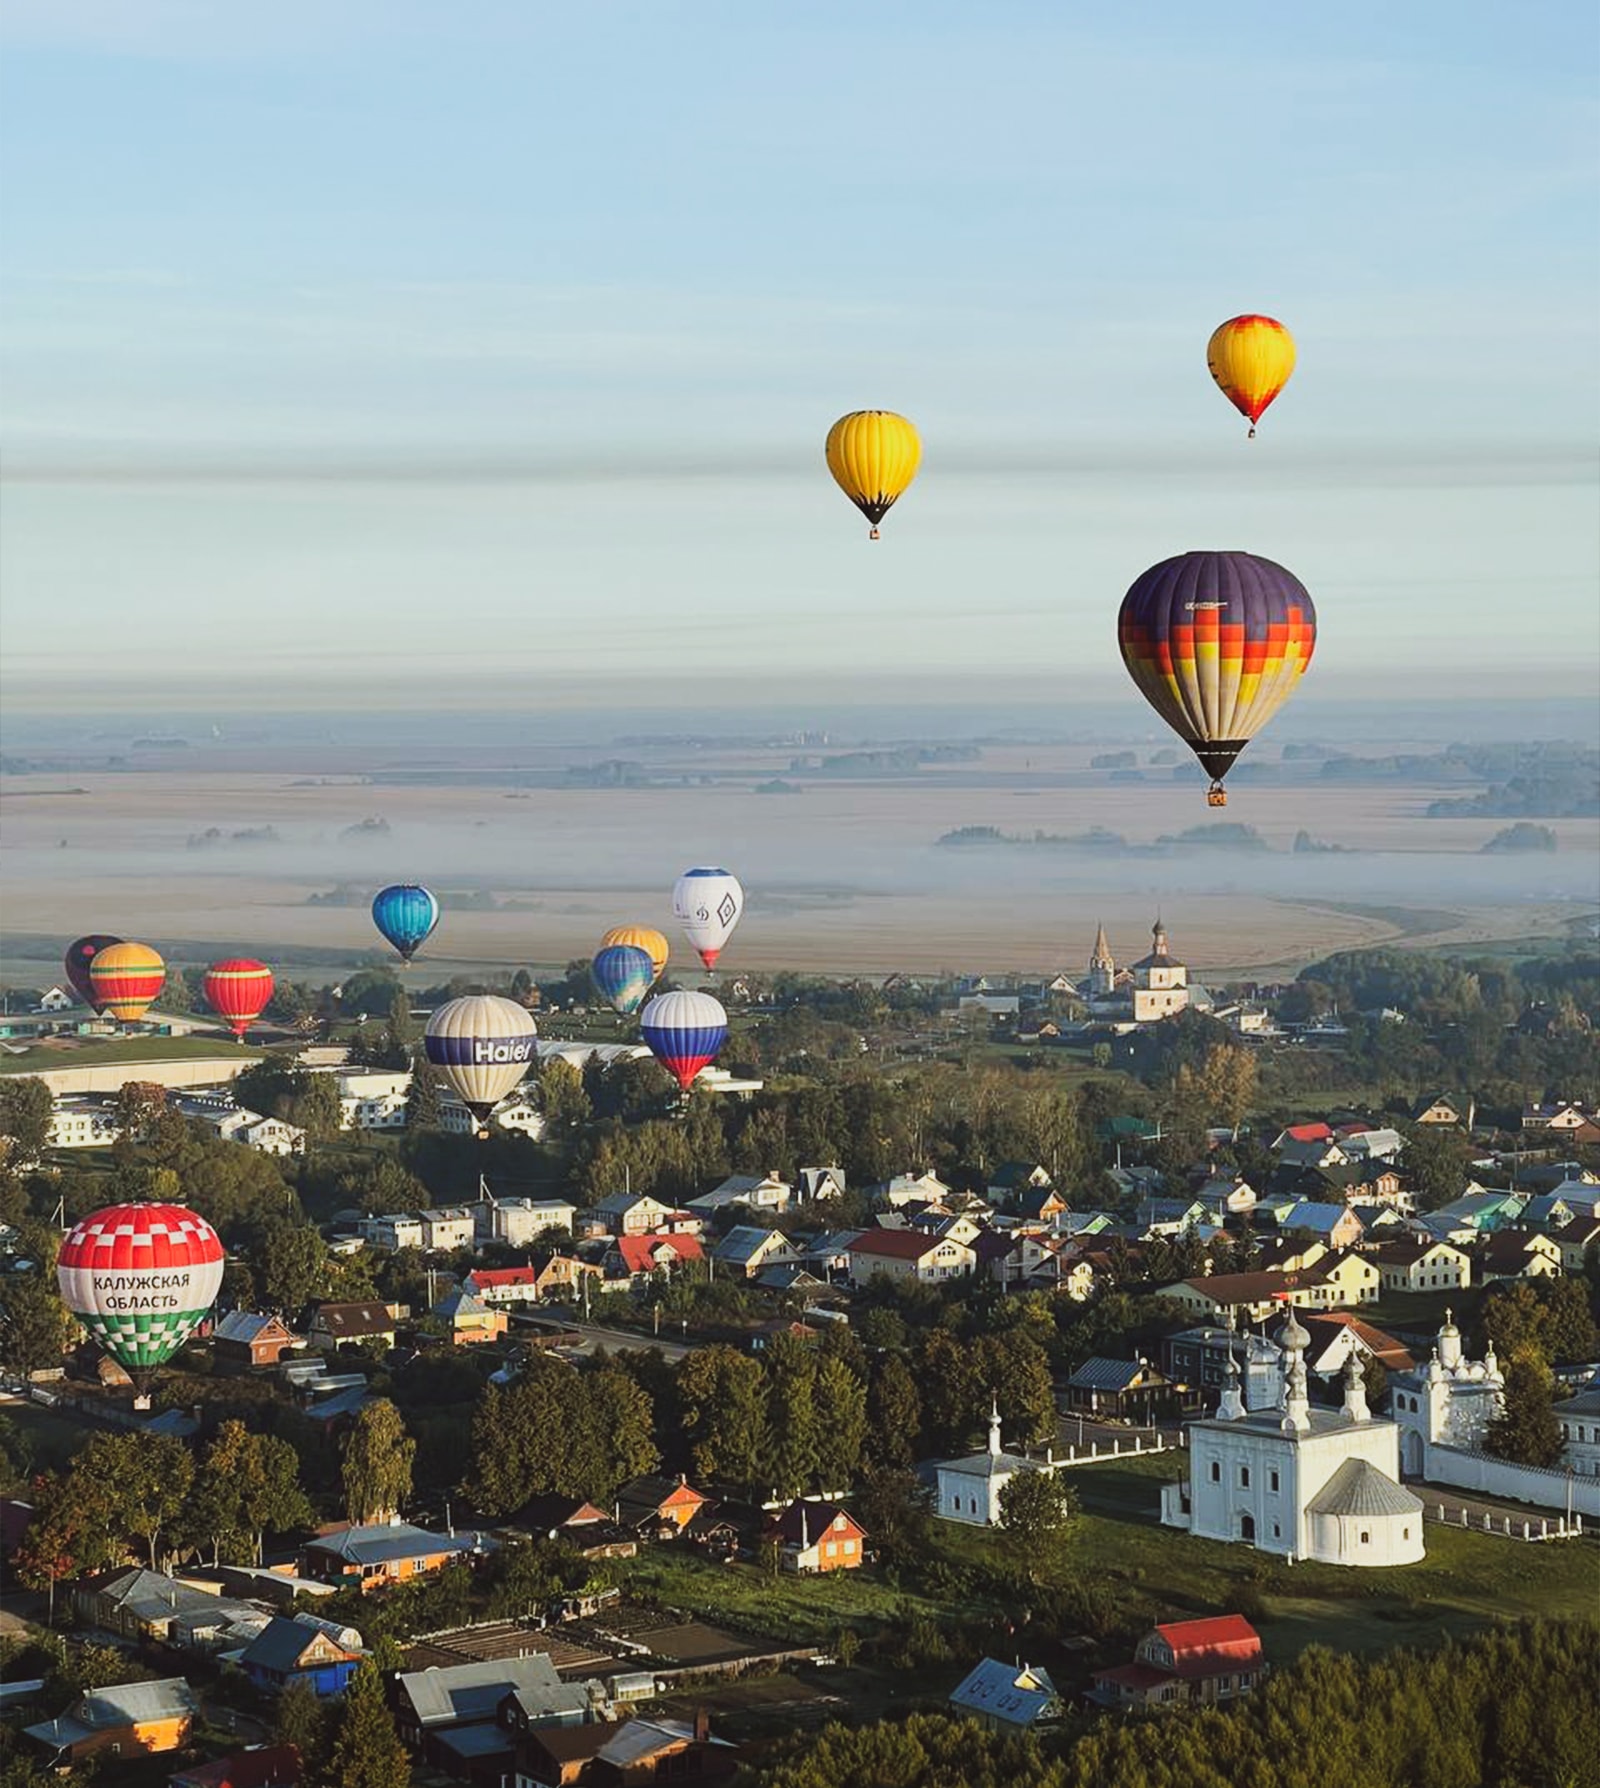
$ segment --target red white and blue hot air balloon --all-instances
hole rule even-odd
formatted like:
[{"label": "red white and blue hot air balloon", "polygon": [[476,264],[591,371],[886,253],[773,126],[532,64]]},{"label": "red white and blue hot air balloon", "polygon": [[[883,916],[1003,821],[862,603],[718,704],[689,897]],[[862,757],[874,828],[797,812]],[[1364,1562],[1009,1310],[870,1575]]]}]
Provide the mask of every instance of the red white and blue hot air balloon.
[{"label": "red white and blue hot air balloon", "polygon": [[676,1079],[685,1092],[699,1073],[716,1058],[729,1031],[726,1012],[718,1000],[703,992],[677,990],[654,996],[643,1009],[640,1020],[643,1040],[663,1067]]}]

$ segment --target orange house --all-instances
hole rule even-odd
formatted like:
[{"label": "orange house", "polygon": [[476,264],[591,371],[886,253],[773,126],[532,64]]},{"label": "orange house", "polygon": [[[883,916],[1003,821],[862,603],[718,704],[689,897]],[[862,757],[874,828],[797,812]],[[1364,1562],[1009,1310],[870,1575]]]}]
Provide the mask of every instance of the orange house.
[{"label": "orange house", "polygon": [[183,1677],[109,1686],[84,1695],[65,1715],[24,1729],[32,1753],[43,1761],[46,1768],[63,1770],[95,1755],[131,1759],[144,1755],[177,1750],[187,1742],[199,1703],[194,1691]]},{"label": "orange house", "polygon": [[479,1536],[440,1535],[400,1522],[350,1527],[303,1544],[299,1557],[300,1574],[319,1582],[359,1586],[364,1592],[432,1573],[479,1550]]},{"label": "orange house", "polygon": [[659,1532],[662,1537],[674,1537],[685,1529],[710,1499],[689,1485],[684,1476],[648,1475],[632,1480],[617,1492],[617,1520],[619,1525],[633,1529]]},{"label": "orange house", "polygon": [[857,1568],[864,1562],[866,1532],[849,1512],[835,1502],[797,1499],[765,1528],[765,1537],[779,1543],[782,1568],[801,1573],[818,1573]]}]

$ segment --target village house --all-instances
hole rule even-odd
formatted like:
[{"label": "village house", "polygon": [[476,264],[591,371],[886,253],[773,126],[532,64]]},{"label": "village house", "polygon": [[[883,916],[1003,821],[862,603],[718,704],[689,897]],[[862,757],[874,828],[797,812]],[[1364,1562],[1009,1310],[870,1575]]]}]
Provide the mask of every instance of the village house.
[{"label": "village house", "polygon": [[1176,1389],[1166,1376],[1144,1359],[1129,1360],[1093,1357],[1081,1363],[1066,1382],[1065,1412],[1150,1425],[1173,1414],[1176,1408]]},{"label": "village house", "polygon": [[1584,1270],[1588,1251],[1592,1248],[1600,1249],[1600,1219],[1580,1216],[1550,1232],[1550,1238],[1559,1247],[1562,1269],[1568,1275],[1576,1275]]},{"label": "village house", "polygon": [[1258,1200],[1258,1192],[1240,1175],[1222,1175],[1207,1180],[1196,1190],[1195,1198],[1204,1208],[1208,1220],[1219,1222],[1228,1216],[1243,1216],[1254,1210]]},{"label": "village house", "polygon": [[473,1268],[462,1281],[462,1288],[491,1307],[513,1307],[537,1303],[539,1298],[536,1269],[530,1265],[501,1268]]},{"label": "village house", "polygon": [[1580,1102],[1562,1100],[1549,1103],[1534,1102],[1524,1105],[1521,1117],[1521,1129],[1550,1132],[1577,1131],[1587,1123],[1600,1122],[1600,1114],[1589,1111]]},{"label": "village house", "polygon": [[1206,1320],[1220,1321],[1230,1312],[1243,1323],[1262,1320],[1286,1303],[1300,1309],[1331,1308],[1378,1300],[1381,1279],[1378,1267],[1368,1258],[1350,1253],[1324,1257],[1306,1270],[1295,1272],[1255,1272],[1195,1277],[1159,1288],[1158,1293]]},{"label": "village house", "polygon": [[737,1774],[742,1748],[711,1733],[708,1713],[702,1708],[690,1722],[658,1716],[570,1728],[537,1727],[517,1736],[514,1771],[507,1779],[509,1788],[650,1788],[657,1783],[677,1788],[724,1788]]},{"label": "village house", "polygon": [[169,1778],[168,1788],[300,1788],[304,1776],[299,1750],[292,1744],[277,1744],[236,1751],[216,1760],[182,1769]]},{"label": "village house", "polygon": [[187,1743],[200,1706],[196,1693],[182,1677],[107,1686],[83,1695],[64,1716],[25,1728],[23,1734],[31,1754],[48,1769],[63,1770],[96,1756],[132,1759],[143,1755],[176,1751]]},{"label": "village house", "polygon": [[1019,1736],[1062,1714],[1062,1702],[1048,1673],[1040,1668],[984,1658],[950,1694],[949,1705],[959,1717],[972,1719],[991,1731]]},{"label": "village house", "polygon": [[846,1178],[843,1170],[837,1166],[802,1167],[796,1172],[795,1192],[800,1201],[808,1203],[821,1199],[843,1196],[846,1190]]},{"label": "village house", "polygon": [[846,1249],[849,1257],[848,1276],[852,1285],[860,1289],[876,1274],[934,1283],[972,1271],[977,1261],[972,1247],[951,1240],[928,1236],[914,1230],[871,1229],[858,1233]]},{"label": "village house", "polygon": [[686,1477],[649,1474],[632,1480],[615,1493],[615,1517],[617,1525],[662,1538],[675,1537],[684,1531],[710,1500],[687,1483]]},{"label": "village house", "polygon": [[101,1100],[58,1095],[53,1104],[46,1146],[52,1149],[109,1148],[120,1134],[114,1111]]},{"label": "village house", "polygon": [[361,1237],[367,1245],[392,1252],[407,1249],[421,1250],[423,1243],[423,1223],[419,1213],[388,1213],[363,1217],[358,1227]]},{"label": "village house", "polygon": [[1301,1311],[1268,1329],[1268,1338],[1281,1348],[1283,1330],[1292,1319],[1310,1336],[1304,1351],[1306,1370],[1310,1376],[1328,1383],[1342,1374],[1352,1354],[1362,1367],[1374,1359],[1388,1372],[1408,1372],[1416,1366],[1413,1356],[1399,1340],[1346,1311],[1320,1313]]},{"label": "village house", "polygon": [[381,1343],[388,1348],[394,1346],[397,1320],[394,1307],[376,1300],[317,1304],[308,1327],[308,1341],[312,1347],[324,1351],[333,1351],[343,1346],[364,1342]]},{"label": "village house", "polygon": [[1281,1393],[1281,1350],[1261,1334],[1208,1326],[1186,1329],[1165,1338],[1162,1348],[1165,1371],[1185,1410],[1211,1407],[1219,1396],[1228,1375],[1230,1357],[1239,1376],[1245,1409],[1253,1411],[1273,1406]]},{"label": "village house", "polygon": [[352,1527],[308,1541],[300,1547],[298,1569],[303,1576],[340,1586],[357,1586],[365,1592],[429,1574],[481,1550],[486,1543],[480,1534],[442,1535],[397,1521]]},{"label": "village house", "polygon": [[779,1231],[749,1226],[737,1226],[717,1242],[712,1251],[714,1260],[739,1276],[752,1280],[769,1268],[799,1263],[800,1255],[793,1243]]},{"label": "village house", "polygon": [[214,1359],[219,1366],[262,1368],[277,1366],[286,1351],[304,1346],[302,1339],[293,1334],[279,1316],[239,1310],[231,1312],[216,1325],[211,1336]]},{"label": "village house", "polygon": [[585,1723],[598,1699],[599,1684],[563,1683],[547,1653],[533,1651],[521,1656],[402,1672],[393,1677],[391,1691],[396,1728],[405,1743],[430,1761],[445,1764],[438,1741],[445,1734],[475,1727],[487,1737],[505,1732],[498,1715],[507,1698],[516,1698],[522,1731],[532,1726],[567,1726]]},{"label": "village house", "polygon": [[601,1288],[604,1284],[603,1268],[599,1262],[586,1261],[571,1255],[555,1254],[537,1270],[534,1283],[538,1302],[548,1298],[574,1301],[580,1296],[583,1283],[587,1280],[592,1288]]},{"label": "village house", "polygon": [[1578,1476],[1600,1478],[1600,1383],[1592,1383],[1569,1399],[1553,1404],[1553,1410],[1563,1435],[1563,1464]]},{"label": "village house", "polygon": [[463,1288],[448,1294],[432,1307],[430,1315],[444,1325],[454,1347],[498,1341],[507,1333],[509,1318],[503,1307],[485,1302]]},{"label": "village house", "polygon": [[1331,1249],[1353,1248],[1363,1239],[1363,1225],[1353,1209],[1345,1204],[1300,1201],[1289,1209],[1279,1220],[1279,1230],[1288,1235],[1304,1233],[1314,1236]]},{"label": "village house", "polygon": [[1466,1251],[1447,1242],[1412,1236],[1383,1242],[1368,1251],[1368,1255],[1378,1266],[1382,1291],[1412,1293],[1426,1290],[1466,1288],[1471,1282],[1471,1259]]},{"label": "village house", "polygon": [[1025,1192],[1049,1192],[1054,1190],[1050,1174],[1041,1164],[1016,1161],[1009,1161],[1002,1164],[992,1175],[987,1186],[987,1194],[991,1203],[997,1207],[1014,1207]]},{"label": "village house", "polygon": [[660,1220],[670,1215],[672,1207],[648,1195],[634,1195],[629,1192],[610,1194],[593,1207],[591,1214],[603,1224],[605,1233],[616,1235],[638,1235],[650,1233],[658,1228]]},{"label": "village house", "polygon": [[1488,1235],[1475,1249],[1474,1262],[1479,1283],[1485,1285],[1507,1280],[1558,1277],[1562,1272],[1561,1246],[1548,1236],[1502,1229]]},{"label": "village house", "polygon": [[880,1185],[868,1187],[868,1195],[876,1207],[893,1210],[909,1204],[943,1203],[952,1189],[930,1171],[924,1173],[896,1175]]},{"label": "village house", "polygon": [[361,1661],[361,1652],[342,1645],[322,1626],[286,1616],[274,1616],[245,1649],[239,1659],[240,1668],[254,1685],[270,1693],[281,1693],[295,1683],[306,1683],[320,1699],[341,1694]]},{"label": "village house", "polygon": [[1464,1105],[1441,1094],[1426,1095],[1413,1105],[1409,1114],[1412,1122],[1421,1125],[1446,1127],[1461,1126],[1470,1127],[1474,1113],[1470,1102]]},{"label": "village house", "polygon": [[1438,1224],[1485,1234],[1519,1223],[1528,1201],[1527,1195],[1509,1191],[1491,1191],[1478,1187],[1439,1207],[1423,1221],[1431,1225]]},{"label": "village house", "polygon": [[996,1402],[991,1409],[986,1450],[936,1464],[934,1468],[935,1498],[933,1512],[941,1517],[971,1525],[996,1526],[1001,1513],[1000,1498],[1004,1487],[1023,1471],[1058,1469],[1054,1461],[1032,1460],[1002,1448],[1000,1418]]},{"label": "village house", "polygon": [[447,1133],[473,1135],[485,1128],[526,1136],[535,1141],[540,1140],[545,1132],[546,1120],[535,1098],[520,1090],[509,1095],[491,1111],[484,1125],[457,1099],[447,1093],[439,1101],[439,1128]]},{"label": "village house", "polygon": [[705,1260],[704,1251],[698,1237],[670,1234],[619,1235],[602,1258],[601,1266],[608,1284],[619,1280],[632,1287],[644,1286],[657,1272],[669,1275],[687,1262]]},{"label": "village house", "polygon": [[1259,1636],[1241,1615],[1227,1615],[1158,1625],[1138,1643],[1133,1663],[1096,1671],[1090,1700],[1105,1706],[1161,1710],[1226,1701],[1253,1690],[1268,1671]]},{"label": "village house", "polygon": [[508,1247],[525,1248],[547,1232],[570,1233],[574,1227],[578,1209],[571,1203],[560,1199],[499,1198],[489,1197],[473,1206],[476,1237],[485,1242],[499,1242]]},{"label": "village house", "polygon": [[688,1209],[708,1217],[737,1204],[753,1210],[778,1216],[786,1212],[794,1199],[794,1186],[774,1173],[759,1175],[731,1175],[710,1191],[688,1201]]},{"label": "village house", "polygon": [[135,1644],[175,1641],[180,1623],[197,1630],[216,1630],[262,1612],[245,1600],[221,1596],[180,1579],[138,1566],[130,1566],[76,1581],[71,1588],[71,1607],[78,1625]]},{"label": "village house", "polygon": [[781,1568],[803,1574],[811,1574],[858,1568],[864,1562],[866,1533],[852,1515],[838,1503],[797,1499],[765,1527],[764,1538],[779,1545]]},{"label": "village house", "polygon": [[428,1208],[420,1213],[423,1249],[428,1252],[451,1252],[474,1247],[475,1217],[471,1207]]}]

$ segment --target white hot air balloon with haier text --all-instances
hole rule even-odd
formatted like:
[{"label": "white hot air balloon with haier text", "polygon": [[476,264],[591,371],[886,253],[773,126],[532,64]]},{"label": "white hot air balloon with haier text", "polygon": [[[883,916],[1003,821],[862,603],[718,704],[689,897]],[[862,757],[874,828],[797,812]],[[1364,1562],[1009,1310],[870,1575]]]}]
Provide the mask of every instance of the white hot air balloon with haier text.
[{"label": "white hot air balloon with haier text", "polygon": [[708,970],[713,969],[743,911],[745,895],[737,878],[723,868],[697,867],[688,870],[678,878],[673,895],[674,914],[690,943]]},{"label": "white hot air balloon with haier text", "polygon": [[428,1020],[424,1040],[425,1054],[471,1113],[483,1126],[494,1106],[520,1084],[537,1061],[537,1031],[532,1017],[520,1004],[500,996],[474,995],[454,999],[437,1009]]}]

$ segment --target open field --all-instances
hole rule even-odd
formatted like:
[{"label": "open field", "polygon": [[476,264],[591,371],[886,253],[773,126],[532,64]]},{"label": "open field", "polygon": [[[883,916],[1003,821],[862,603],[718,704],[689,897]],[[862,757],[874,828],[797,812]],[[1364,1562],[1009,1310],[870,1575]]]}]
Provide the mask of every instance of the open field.
[{"label": "open field", "polygon": [[[1475,856],[1501,821],[1420,818],[1435,789],[1407,784],[1241,787],[1224,816],[1209,815],[1194,784],[1160,780],[1128,788],[1089,774],[1084,746],[985,747],[981,760],[888,777],[808,780],[798,797],[755,793],[759,777],[783,774],[791,751],[629,752],[667,783],[644,788],[516,787],[511,759],[440,753],[448,785],[303,775],[297,762],[269,769],[242,754],[175,756],[139,773],[0,778],[7,847],[3,892],[7,932],[53,938],[106,927],[168,947],[247,948],[280,959],[304,950],[354,962],[376,945],[363,904],[307,904],[342,882],[369,889],[398,877],[425,879],[445,893],[446,916],[416,974],[430,978],[482,964],[558,965],[589,951],[605,926],[634,918],[670,927],[671,880],[690,861],[726,861],[746,880],[750,905],[726,965],[860,974],[962,967],[1035,970],[1082,963],[1102,916],[1120,958],[1141,955],[1156,908],[1164,909],[1177,947],[1200,976],[1297,965],[1333,950],[1400,938],[1413,947],[1560,936],[1569,922],[1596,905],[1600,822],[1553,821],[1562,850],[1529,858]],[[961,826],[991,826],[1010,836],[1112,829],[1138,849],[1218,818],[1255,828],[1271,850],[1112,855],[1057,849],[947,849],[935,840]],[[14,984],[58,970],[42,950],[34,963],[8,954],[4,973]],[[1301,829],[1349,854],[1291,854]],[[493,896],[494,911],[463,907],[466,893]],[[431,775],[374,764],[371,774]]]}]

